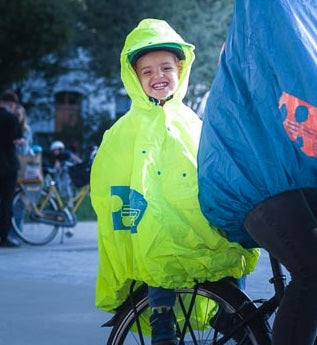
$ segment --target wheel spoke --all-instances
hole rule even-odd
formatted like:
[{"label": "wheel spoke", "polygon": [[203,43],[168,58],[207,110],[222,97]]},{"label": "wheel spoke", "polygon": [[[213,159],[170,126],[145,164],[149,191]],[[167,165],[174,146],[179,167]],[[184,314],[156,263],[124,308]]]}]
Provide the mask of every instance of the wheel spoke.
[{"label": "wheel spoke", "polygon": [[[225,340],[224,334],[231,332],[230,323],[228,328],[214,328],[215,315],[220,313],[220,310],[225,310],[228,315],[235,318],[240,318],[239,313],[240,306],[246,303],[251,303],[245,295],[234,290],[235,295],[229,296],[220,296],[219,292],[222,288],[214,290],[212,289],[218,285],[203,285],[199,285],[195,299],[195,303],[191,306],[194,289],[181,289],[177,290],[177,297],[174,309],[174,313],[177,320],[176,325],[177,335],[180,336],[184,328],[187,319],[188,324],[186,333],[183,341],[178,345],[209,345],[216,344],[236,345],[241,344],[246,345],[269,344],[268,335],[264,332],[264,328],[248,325],[232,335],[232,338]],[[109,345],[126,345],[141,344],[140,338],[137,334],[137,328],[135,322],[135,315],[130,305],[125,309],[121,310],[121,316],[117,320],[117,324],[114,326],[107,343]],[[135,307],[142,331],[143,340],[145,345],[151,345],[149,317],[150,312],[146,295],[135,300]],[[188,313],[192,306],[191,314]],[[226,294],[230,293],[227,289]]]}]

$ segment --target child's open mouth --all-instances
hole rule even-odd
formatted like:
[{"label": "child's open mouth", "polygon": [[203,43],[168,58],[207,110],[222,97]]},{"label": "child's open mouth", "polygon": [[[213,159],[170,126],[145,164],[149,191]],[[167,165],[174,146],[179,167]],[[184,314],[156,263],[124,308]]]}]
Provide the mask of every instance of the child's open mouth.
[{"label": "child's open mouth", "polygon": [[162,83],[157,83],[152,85],[153,89],[158,90],[160,90],[165,88],[169,85],[168,84],[167,82],[160,82]]}]

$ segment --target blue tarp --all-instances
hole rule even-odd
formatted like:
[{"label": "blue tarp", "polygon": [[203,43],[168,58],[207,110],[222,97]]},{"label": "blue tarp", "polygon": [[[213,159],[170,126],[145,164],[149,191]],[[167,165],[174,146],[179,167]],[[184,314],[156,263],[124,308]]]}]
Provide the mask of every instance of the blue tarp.
[{"label": "blue tarp", "polygon": [[317,0],[265,0],[249,1],[236,0],[233,17],[207,103],[203,121],[203,127],[198,156],[199,196],[203,212],[211,223],[227,232],[230,240],[239,242],[247,246],[256,245],[243,229],[243,222],[246,214],[260,201],[284,191],[305,187],[317,187]]}]

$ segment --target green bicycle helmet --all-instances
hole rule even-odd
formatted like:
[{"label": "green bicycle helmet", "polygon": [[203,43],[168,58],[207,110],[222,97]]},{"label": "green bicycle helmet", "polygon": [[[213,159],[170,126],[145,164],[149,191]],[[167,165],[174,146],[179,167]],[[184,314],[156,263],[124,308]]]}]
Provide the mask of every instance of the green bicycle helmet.
[{"label": "green bicycle helmet", "polygon": [[143,47],[139,49],[134,51],[128,56],[129,61],[133,67],[133,65],[135,65],[138,59],[149,52],[163,50],[168,51],[176,55],[179,60],[185,60],[185,55],[182,48],[180,44],[174,43],[161,43],[163,44],[159,44],[151,45],[147,47]]}]

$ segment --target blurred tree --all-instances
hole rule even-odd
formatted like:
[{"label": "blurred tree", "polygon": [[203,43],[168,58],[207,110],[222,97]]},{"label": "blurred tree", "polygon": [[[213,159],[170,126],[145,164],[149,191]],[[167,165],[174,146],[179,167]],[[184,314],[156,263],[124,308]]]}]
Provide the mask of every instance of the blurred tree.
[{"label": "blurred tree", "polygon": [[226,1],[218,0],[169,0],[167,4],[166,0],[140,0],[136,2],[129,0],[85,0],[85,10],[81,19],[80,30],[80,44],[91,53],[91,67],[98,75],[108,77],[115,87],[120,85],[120,70],[119,59],[126,35],[132,30],[141,19],[148,18],[157,18],[166,20],[187,41],[196,45],[196,60],[193,66],[187,101],[196,111],[204,94],[209,90],[216,66],[221,47],[225,38],[233,7],[233,0]]},{"label": "blurred tree", "polygon": [[99,146],[101,144],[102,140],[105,130],[109,128],[114,124],[115,120],[111,118],[109,112],[105,111],[100,111],[90,115],[89,120],[84,122],[83,131],[85,134],[85,144],[89,142],[89,145],[95,145]]},{"label": "blurred tree", "polygon": [[45,77],[56,76],[60,70],[63,57],[69,54],[77,23],[77,19],[81,8],[81,0],[56,0],[52,1],[42,0],[0,0],[0,13],[2,13],[0,20],[0,72],[1,90],[15,83],[18,83],[24,79],[30,71],[43,72]]},{"label": "blurred tree", "polygon": [[[210,88],[220,51],[232,13],[233,0],[224,1],[220,0],[141,0],[135,1],[124,0],[0,0],[0,80],[0,91],[13,85],[17,91],[26,89],[31,91],[26,105],[27,110],[33,109],[32,120],[50,118],[53,104],[48,104],[56,79],[65,72],[69,72],[74,66],[69,65],[69,57],[75,57],[79,46],[90,54],[90,65],[83,67],[95,85],[96,77],[103,77],[105,82],[97,87],[104,92],[109,84],[116,88],[121,86],[119,57],[127,34],[144,18],[157,18],[166,20],[187,41],[196,45],[196,60],[193,65],[188,94],[186,101],[194,110],[198,108],[203,96]],[[111,125],[111,120],[104,119],[105,128]],[[102,133],[97,131],[95,140],[99,141]],[[97,128],[91,128],[93,133]],[[44,77],[45,83],[40,82]]]}]

